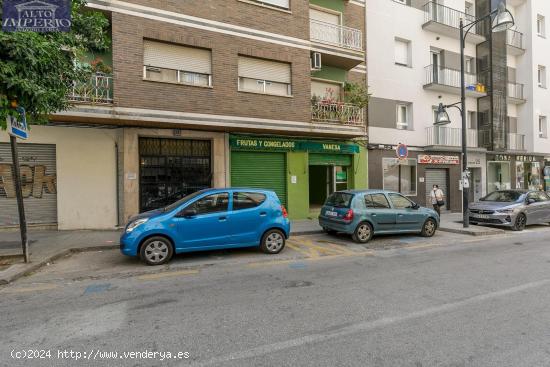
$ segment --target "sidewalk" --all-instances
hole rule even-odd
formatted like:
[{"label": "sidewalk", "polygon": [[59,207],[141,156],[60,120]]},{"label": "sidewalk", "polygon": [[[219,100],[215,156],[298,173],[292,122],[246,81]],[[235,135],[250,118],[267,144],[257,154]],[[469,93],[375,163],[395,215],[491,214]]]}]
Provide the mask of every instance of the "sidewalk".
[{"label": "sidewalk", "polygon": [[[117,249],[121,230],[89,230],[65,231],[43,230],[43,231],[29,231],[29,242],[31,263],[27,264],[23,263],[19,232],[0,232],[0,284],[6,284],[35,271],[46,264],[73,252],[91,251],[105,249]],[[462,228],[462,213],[443,214],[439,230],[443,231],[476,236],[482,236],[505,233],[502,229],[478,226],[472,226],[466,230]],[[293,220],[291,235],[302,235],[322,233],[322,229],[316,219]]]}]

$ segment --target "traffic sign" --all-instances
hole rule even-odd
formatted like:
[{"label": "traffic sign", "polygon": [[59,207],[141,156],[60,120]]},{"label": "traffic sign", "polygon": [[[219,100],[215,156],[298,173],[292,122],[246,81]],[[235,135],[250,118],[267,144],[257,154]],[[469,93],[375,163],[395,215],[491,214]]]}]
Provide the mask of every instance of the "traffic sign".
[{"label": "traffic sign", "polygon": [[17,109],[19,116],[8,115],[6,119],[7,121],[7,128],[8,134],[17,138],[23,139],[27,139],[29,135],[28,132],[28,126],[26,120],[25,108],[19,106]]},{"label": "traffic sign", "polygon": [[406,159],[408,156],[408,149],[407,145],[401,143],[400,142],[396,148],[396,153],[398,158],[401,159]]}]

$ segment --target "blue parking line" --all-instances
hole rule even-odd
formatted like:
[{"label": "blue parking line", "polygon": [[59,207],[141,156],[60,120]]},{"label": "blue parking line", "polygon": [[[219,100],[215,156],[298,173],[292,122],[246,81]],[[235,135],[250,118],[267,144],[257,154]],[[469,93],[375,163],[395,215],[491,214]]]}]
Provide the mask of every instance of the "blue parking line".
[{"label": "blue parking line", "polygon": [[109,290],[111,286],[110,282],[105,284],[94,284],[89,286],[85,289],[84,294],[97,293],[103,292]]},{"label": "blue parking line", "polygon": [[289,266],[289,268],[294,269],[303,269],[307,268],[307,264],[300,262],[296,262],[298,263],[291,263]]}]

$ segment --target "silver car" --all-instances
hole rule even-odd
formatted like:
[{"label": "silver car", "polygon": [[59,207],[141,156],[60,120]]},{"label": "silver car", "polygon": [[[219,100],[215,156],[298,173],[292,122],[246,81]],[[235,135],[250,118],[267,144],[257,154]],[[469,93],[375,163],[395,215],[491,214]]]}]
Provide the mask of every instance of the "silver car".
[{"label": "silver car", "polygon": [[490,193],[479,201],[470,205],[470,210],[469,219],[471,224],[486,224],[511,227],[514,231],[522,231],[526,225],[550,223],[550,197],[547,193],[540,191],[518,190],[503,190]]}]

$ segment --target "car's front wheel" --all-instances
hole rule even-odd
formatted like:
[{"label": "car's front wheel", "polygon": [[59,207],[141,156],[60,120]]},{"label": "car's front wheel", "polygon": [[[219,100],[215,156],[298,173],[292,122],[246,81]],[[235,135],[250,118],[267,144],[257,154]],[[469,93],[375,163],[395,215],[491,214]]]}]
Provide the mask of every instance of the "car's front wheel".
[{"label": "car's front wheel", "polygon": [[264,253],[271,254],[276,254],[282,251],[285,246],[285,236],[282,231],[277,229],[273,229],[266,232],[262,237],[261,241],[260,248]]},{"label": "car's front wheel", "polygon": [[424,237],[431,237],[435,234],[437,227],[436,221],[430,218],[424,222],[422,229],[421,234]]},{"label": "car's front wheel", "polygon": [[140,252],[140,257],[142,261],[149,265],[161,265],[166,263],[172,258],[173,254],[173,248],[171,242],[167,238],[158,236],[156,237],[152,237],[146,240],[141,247]]},{"label": "car's front wheel", "polygon": [[527,221],[527,218],[525,214],[524,213],[520,213],[516,218],[516,220],[512,228],[515,231],[522,231],[525,229]]},{"label": "car's front wheel", "polygon": [[361,222],[356,228],[352,236],[352,238],[355,242],[362,243],[367,243],[372,238],[373,234],[373,229],[369,222]]}]

